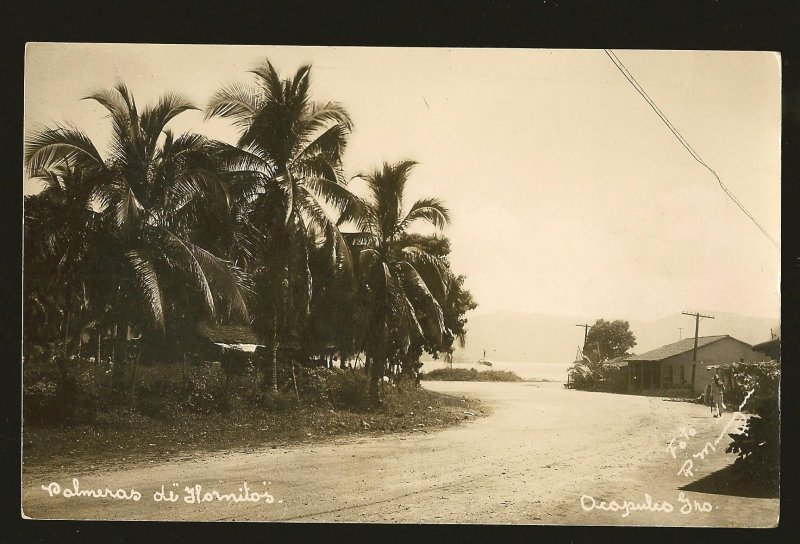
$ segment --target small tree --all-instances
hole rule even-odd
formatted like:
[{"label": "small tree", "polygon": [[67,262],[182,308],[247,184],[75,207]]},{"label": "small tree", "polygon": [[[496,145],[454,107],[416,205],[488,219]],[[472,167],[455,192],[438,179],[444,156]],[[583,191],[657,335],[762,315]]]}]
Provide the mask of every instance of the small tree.
[{"label": "small tree", "polygon": [[609,321],[600,318],[589,330],[583,352],[593,361],[597,362],[627,355],[630,349],[636,345],[636,338],[629,329],[629,322],[621,320]]}]

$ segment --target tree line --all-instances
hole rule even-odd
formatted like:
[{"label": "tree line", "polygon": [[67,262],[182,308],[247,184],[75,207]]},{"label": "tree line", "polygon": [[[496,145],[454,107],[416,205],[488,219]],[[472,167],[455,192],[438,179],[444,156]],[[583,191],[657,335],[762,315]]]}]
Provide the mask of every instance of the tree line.
[{"label": "tree line", "polygon": [[[27,135],[25,153],[26,175],[44,182],[44,189],[24,199],[24,347],[26,357],[41,357],[56,365],[66,380],[74,356],[108,357],[113,367],[112,388],[122,388],[126,366],[141,357],[145,345],[155,345],[163,352],[182,355],[191,350],[200,321],[247,324],[264,339],[266,354],[260,382],[265,390],[277,391],[278,365],[334,353],[343,362],[363,354],[371,404],[380,405],[380,382],[386,373],[416,375],[422,353],[450,353],[466,333],[465,313],[477,305],[448,261],[450,242],[440,231],[451,221],[448,207],[438,198],[423,198],[407,206],[403,196],[416,162],[383,163],[373,171],[356,175],[364,182],[368,194],[362,198],[350,191],[342,162],[353,124],[342,104],[311,99],[311,66],[302,66],[290,77],[283,78],[267,59],[252,71],[253,83],[232,83],[217,90],[202,110],[207,118],[227,119],[239,132],[236,146],[192,132],[174,134],[169,122],[188,111],[201,109],[179,93],[168,93],[141,110],[124,82],[86,96],[107,110],[112,133],[105,157],[85,132],[72,125],[51,126]],[[413,231],[416,224],[430,224],[439,234],[426,236]]]}]

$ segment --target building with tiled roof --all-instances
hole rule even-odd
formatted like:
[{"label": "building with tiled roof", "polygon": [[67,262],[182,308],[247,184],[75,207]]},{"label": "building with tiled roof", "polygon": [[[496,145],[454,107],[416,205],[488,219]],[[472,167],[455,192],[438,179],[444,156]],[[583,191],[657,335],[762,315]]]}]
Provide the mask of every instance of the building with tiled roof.
[{"label": "building with tiled roof", "polygon": [[642,354],[629,356],[624,359],[628,364],[628,386],[633,392],[651,390],[684,388],[693,394],[699,394],[703,392],[706,385],[710,383],[713,373],[707,366],[741,361],[750,362],[762,361],[766,358],[762,353],[755,351],[750,344],[727,335],[698,337],[694,387],[692,392],[692,378],[694,338],[689,337]]},{"label": "building with tiled roof", "polygon": [[245,325],[229,324],[222,324],[202,322],[197,325],[197,332],[202,336],[214,343],[223,347],[232,346],[260,346],[264,344],[263,339],[258,335],[249,327]]},{"label": "building with tiled roof", "polygon": [[259,348],[263,348],[264,340],[248,326],[239,324],[223,324],[204,321],[197,324],[196,331],[198,341],[193,346],[193,351],[198,360],[221,364],[225,372],[241,373],[253,360],[254,355]]}]

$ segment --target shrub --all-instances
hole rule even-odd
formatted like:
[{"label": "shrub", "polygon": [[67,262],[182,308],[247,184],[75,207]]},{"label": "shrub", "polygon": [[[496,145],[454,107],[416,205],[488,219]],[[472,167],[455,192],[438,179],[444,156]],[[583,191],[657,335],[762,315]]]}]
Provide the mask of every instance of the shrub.
[{"label": "shrub", "polygon": [[479,371],[474,368],[467,369],[461,368],[441,368],[420,374],[420,380],[457,381],[489,381],[512,382],[520,382],[524,380],[512,371],[492,370]]},{"label": "shrub", "polygon": [[109,410],[102,411],[95,416],[95,423],[98,427],[118,430],[131,428],[138,424],[143,422],[146,418],[137,410],[129,406],[127,407],[120,407]]},{"label": "shrub", "polygon": [[339,409],[365,410],[368,406],[368,377],[365,371],[339,370],[332,376],[331,397],[332,404]]},{"label": "shrub", "polygon": [[167,397],[159,397],[149,396],[139,397],[137,396],[135,408],[142,415],[159,420],[170,420],[174,418],[178,415],[179,409],[178,403],[173,398]]},{"label": "shrub", "polygon": [[276,412],[283,412],[292,410],[297,408],[299,404],[294,392],[282,391],[280,390],[277,392],[270,391],[257,393],[254,397],[255,404],[269,411]]},{"label": "shrub", "polygon": [[780,461],[780,411],[779,402],[780,368],[779,363],[738,363],[731,366],[734,386],[725,400],[727,404],[739,407],[748,393],[752,392],[742,410],[751,414],[743,433],[729,435],[732,440],[726,451],[736,453],[737,457],[734,466],[741,476],[748,480],[748,484],[777,494],[779,483]]},{"label": "shrub", "polygon": [[94,421],[97,414],[105,408],[103,400],[103,383],[104,371],[91,360],[74,358],[66,363],[67,372],[65,377],[57,368],[54,362],[50,365],[40,365],[32,370],[25,369],[23,380],[23,414],[26,424],[55,425],[69,423],[90,423]]},{"label": "shrub", "polygon": [[213,368],[206,369],[201,367],[194,369],[187,374],[187,378],[185,398],[185,406],[191,411],[205,414],[227,410],[230,406],[226,389],[226,380],[223,373]]},{"label": "shrub", "polygon": [[59,397],[59,386],[55,381],[47,377],[41,377],[33,383],[31,379],[25,380],[25,385],[23,393],[23,415],[25,424],[44,425],[54,422],[54,419],[64,420],[63,405]]},{"label": "shrub", "polygon": [[[296,365],[295,372],[297,384],[298,392],[304,404],[309,404],[317,406],[328,406],[332,404],[333,390],[335,386],[334,380],[337,370],[323,367],[307,367]],[[289,387],[290,391],[294,392],[294,380],[290,375],[289,380],[290,380]]]}]

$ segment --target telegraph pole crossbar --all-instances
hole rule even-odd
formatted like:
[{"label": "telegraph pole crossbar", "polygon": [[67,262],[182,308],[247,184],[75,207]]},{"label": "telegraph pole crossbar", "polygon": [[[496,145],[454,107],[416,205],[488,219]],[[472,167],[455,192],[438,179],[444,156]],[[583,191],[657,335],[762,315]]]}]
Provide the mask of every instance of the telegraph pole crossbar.
[{"label": "telegraph pole crossbar", "polygon": [[683,315],[691,316],[695,318],[695,328],[694,343],[692,359],[692,378],[691,382],[692,390],[692,395],[694,395],[695,389],[696,364],[697,362],[698,337],[699,331],[699,322],[701,318],[714,319],[714,316],[704,315],[697,312],[682,312]]}]

